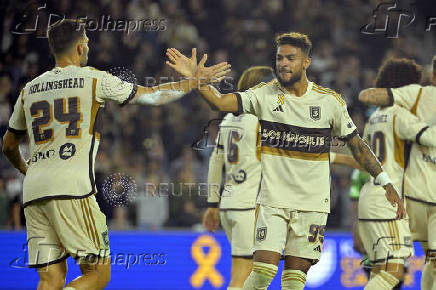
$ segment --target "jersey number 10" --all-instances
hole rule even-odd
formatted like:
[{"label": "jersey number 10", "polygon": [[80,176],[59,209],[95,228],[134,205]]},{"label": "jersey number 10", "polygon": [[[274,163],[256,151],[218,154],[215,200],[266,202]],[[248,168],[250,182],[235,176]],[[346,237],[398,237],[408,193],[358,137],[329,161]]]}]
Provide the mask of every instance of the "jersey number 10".
[{"label": "jersey number 10", "polygon": [[[79,126],[82,119],[82,114],[80,111],[80,101],[78,97],[71,97],[67,98],[54,99],[54,111],[52,104],[45,100],[36,102],[31,105],[30,110],[31,116],[34,118],[32,122],[32,130],[35,143],[40,144],[52,141],[54,137],[54,132],[53,128],[44,129],[52,123],[53,117],[62,124],[67,123],[68,125],[65,132],[67,138],[80,138],[81,130]],[[68,101],[68,113],[66,110],[66,101]]]},{"label": "jersey number 10", "polygon": [[375,154],[382,165],[385,163],[386,157],[386,146],[385,135],[380,131],[375,131],[371,139],[371,134],[368,134],[368,140],[371,145],[371,148]]}]

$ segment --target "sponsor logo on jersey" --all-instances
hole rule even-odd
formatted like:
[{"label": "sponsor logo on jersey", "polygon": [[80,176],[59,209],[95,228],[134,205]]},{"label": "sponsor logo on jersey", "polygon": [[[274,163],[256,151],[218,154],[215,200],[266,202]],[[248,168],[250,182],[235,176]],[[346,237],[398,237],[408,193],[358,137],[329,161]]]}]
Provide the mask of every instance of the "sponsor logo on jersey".
[{"label": "sponsor logo on jersey", "polygon": [[274,112],[284,112],[282,105],[280,105],[276,107],[273,111]]},{"label": "sponsor logo on jersey", "polygon": [[278,102],[277,100],[278,106],[272,111],[275,112],[284,112],[282,105],[284,105],[284,98],[285,96],[283,94],[279,94],[278,97]]},{"label": "sponsor logo on jersey", "polygon": [[232,174],[232,177],[235,182],[239,184],[243,183],[247,178],[247,175],[245,171],[241,169],[240,169],[237,174]]},{"label": "sponsor logo on jersey", "polygon": [[267,227],[260,227],[262,228],[257,228],[256,236],[256,240],[258,241],[262,241],[266,239],[267,229]]},{"label": "sponsor logo on jersey", "polygon": [[70,143],[67,143],[61,146],[59,151],[59,155],[61,159],[66,160],[70,158],[75,155],[76,151],[76,148],[74,144]]},{"label": "sponsor logo on jersey", "polygon": [[36,163],[37,161],[42,159],[43,160],[48,159],[54,156],[55,154],[55,150],[49,150],[45,152],[35,152],[32,157],[31,161],[32,163]]},{"label": "sponsor logo on jersey", "polygon": [[322,251],[321,247],[319,244],[317,247],[313,249],[313,250],[321,253]]},{"label": "sponsor logo on jersey", "polygon": [[321,116],[321,110],[320,106],[310,106],[309,111],[310,111],[310,115],[311,119],[315,120],[316,121],[320,120]]}]

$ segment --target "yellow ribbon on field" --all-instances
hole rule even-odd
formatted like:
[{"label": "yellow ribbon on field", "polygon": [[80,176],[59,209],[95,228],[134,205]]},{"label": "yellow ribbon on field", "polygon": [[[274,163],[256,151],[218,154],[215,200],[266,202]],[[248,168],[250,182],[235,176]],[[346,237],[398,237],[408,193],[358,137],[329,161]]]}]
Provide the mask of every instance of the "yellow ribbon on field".
[{"label": "yellow ribbon on field", "polygon": [[[215,268],[215,266],[219,260],[221,256],[221,248],[214,238],[208,235],[202,235],[192,244],[191,251],[192,257],[198,265],[197,269],[192,275],[190,279],[191,285],[196,288],[202,287],[207,278],[214,287],[222,287],[224,280],[222,276]],[[206,254],[204,250],[205,247],[209,248],[209,252]]]}]

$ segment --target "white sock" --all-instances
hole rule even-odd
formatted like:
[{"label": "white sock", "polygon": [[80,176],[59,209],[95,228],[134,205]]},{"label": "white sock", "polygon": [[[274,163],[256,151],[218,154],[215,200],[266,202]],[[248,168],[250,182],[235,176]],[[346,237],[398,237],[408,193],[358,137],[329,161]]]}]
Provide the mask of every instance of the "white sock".
[{"label": "white sock", "polygon": [[431,290],[433,285],[433,267],[432,263],[426,263],[422,272],[421,285],[421,289],[424,290]]},{"label": "white sock", "polygon": [[77,290],[73,287],[69,287],[71,286],[67,287],[64,287],[63,290]]},{"label": "white sock", "polygon": [[390,290],[394,287],[399,283],[399,280],[394,276],[385,271],[382,270],[368,282],[364,289],[365,290]]},{"label": "white sock", "polygon": [[303,271],[297,270],[291,270],[287,269],[289,270],[283,270],[282,277],[282,290],[300,290],[304,289],[305,284],[306,280],[306,275]]},{"label": "white sock", "polygon": [[243,289],[246,290],[266,290],[271,282],[275,276],[277,272],[278,268],[276,265],[258,262],[254,262],[252,271],[249,276],[245,281]]}]

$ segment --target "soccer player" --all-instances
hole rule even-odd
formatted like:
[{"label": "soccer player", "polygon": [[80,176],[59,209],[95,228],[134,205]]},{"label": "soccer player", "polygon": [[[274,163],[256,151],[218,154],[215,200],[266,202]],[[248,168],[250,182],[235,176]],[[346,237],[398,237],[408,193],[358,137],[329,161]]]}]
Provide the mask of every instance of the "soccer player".
[{"label": "soccer player", "polygon": [[[410,159],[404,174],[404,193],[407,200],[407,209],[410,220],[410,229],[414,240],[420,242],[426,254],[426,263],[423,271],[421,283],[421,289],[427,290],[429,289],[436,290],[436,235],[434,230],[436,227],[436,195],[434,194],[436,165],[436,149],[434,148],[425,146],[417,142],[412,145],[410,152]],[[388,106],[396,104],[408,110],[415,115],[421,120],[430,125],[436,124],[436,55],[432,61],[433,70],[432,73],[432,85],[428,86],[423,86],[416,84],[412,84],[398,88],[374,88],[363,90],[359,95],[359,100],[366,104],[371,105]],[[422,132],[417,137],[421,136],[429,129],[423,128]]]},{"label": "soccer player", "polygon": [[356,128],[348,114],[344,100],[334,91],[320,86],[308,80],[306,74],[311,62],[310,53],[312,45],[307,35],[293,32],[279,35],[276,39],[276,53],[275,70],[277,79],[267,83],[262,83],[244,92],[222,94],[207,87],[201,87],[197,90],[212,107],[222,111],[253,114],[257,116],[261,125],[261,164],[262,180],[258,201],[260,205],[257,213],[254,261],[252,271],[244,285],[244,289],[266,289],[276,274],[280,257],[284,250],[285,260],[285,268],[282,275],[282,289],[304,289],[308,269],[320,259],[327,218],[330,208],[329,150],[332,136],[342,137],[347,143],[356,161],[369,172],[386,191],[386,197],[397,209],[396,218],[403,218],[405,214],[404,206],[386,173],[368,146],[358,135]]},{"label": "soccer player", "polygon": [[[231,277],[228,290],[242,289],[244,283],[251,271],[253,265],[255,214],[256,199],[259,189],[261,176],[260,155],[257,151],[259,124],[258,119],[252,114],[242,114],[238,116],[228,113],[220,125],[220,129],[215,148],[210,158],[208,180],[209,187],[208,208],[203,219],[203,224],[207,230],[214,231],[218,229],[220,220],[231,245],[232,264]],[[242,75],[238,83],[238,91],[244,91],[263,81],[269,81],[275,78],[271,67],[258,66],[247,69]],[[223,165],[225,170],[225,183],[222,195],[220,195],[220,189]]]},{"label": "soccer player", "polygon": [[[380,199],[380,188],[374,184],[372,177],[361,189],[359,204],[359,229],[365,249],[373,266],[370,280],[365,289],[392,289],[402,280],[404,273],[404,260],[414,254],[409,226],[408,219],[396,220],[394,210],[384,198]],[[409,141],[428,146],[436,146],[436,128],[429,128],[427,124],[421,121],[407,110],[398,106],[380,107],[370,116],[364,132],[364,137],[371,146],[381,162],[383,167],[392,179],[395,188],[402,189],[404,169],[406,164],[405,155],[406,146],[405,142]],[[396,88],[421,81],[422,69],[414,61],[406,59],[391,59],[382,64],[376,79],[376,87],[385,87]]]},{"label": "soccer player", "polygon": [[[25,175],[23,190],[30,267],[39,268],[39,290],[50,289],[60,289],[64,287],[67,268],[66,260],[70,255],[78,261],[83,275],[69,283],[65,289],[103,289],[110,280],[110,272],[109,241],[105,215],[101,212],[95,199],[96,189],[94,175],[94,162],[100,138],[99,128],[101,125],[98,117],[106,101],[112,100],[121,104],[160,105],[176,100],[195,87],[201,82],[208,82],[213,78],[219,78],[228,72],[228,66],[224,63],[206,69],[203,65],[207,56],[202,59],[193,79],[174,83],[163,84],[158,87],[145,87],[122,81],[108,73],[87,66],[88,54],[88,39],[83,25],[76,21],[65,19],[57,22],[50,26],[48,32],[49,45],[56,62],[55,67],[30,81],[21,92],[9,121],[9,128],[3,139],[3,152],[12,165]],[[28,166],[20,153],[19,144],[26,132],[29,137],[31,158]]]}]

